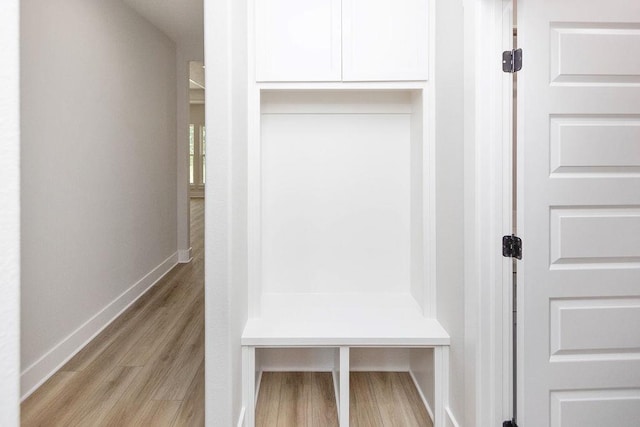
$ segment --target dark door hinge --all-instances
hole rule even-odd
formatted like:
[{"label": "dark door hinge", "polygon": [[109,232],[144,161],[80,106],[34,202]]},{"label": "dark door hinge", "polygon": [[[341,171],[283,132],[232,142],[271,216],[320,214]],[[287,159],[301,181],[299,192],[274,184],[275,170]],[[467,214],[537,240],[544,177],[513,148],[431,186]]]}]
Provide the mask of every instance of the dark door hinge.
[{"label": "dark door hinge", "polygon": [[503,72],[508,73],[516,73],[522,69],[523,57],[523,53],[522,49],[515,49],[503,52],[502,61]]},{"label": "dark door hinge", "polygon": [[522,259],[522,240],[518,237],[514,235],[507,235],[502,237],[502,252],[504,257],[509,257],[518,259]]},{"label": "dark door hinge", "polygon": [[515,421],[513,420],[509,420],[511,421],[504,421],[503,423],[503,427],[518,427]]}]

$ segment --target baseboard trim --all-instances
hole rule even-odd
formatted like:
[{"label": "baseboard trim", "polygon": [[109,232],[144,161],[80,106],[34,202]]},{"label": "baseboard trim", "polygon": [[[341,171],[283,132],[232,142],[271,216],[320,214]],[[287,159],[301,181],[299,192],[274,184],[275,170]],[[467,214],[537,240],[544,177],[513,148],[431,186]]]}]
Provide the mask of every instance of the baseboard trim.
[{"label": "baseboard trim", "polygon": [[178,258],[177,262],[180,263],[189,263],[192,259],[192,249],[191,247],[188,249],[179,249],[177,253],[178,253]]},{"label": "baseboard trim", "polygon": [[413,373],[413,371],[409,370],[409,373],[412,380],[425,406],[432,423],[435,423],[435,419],[434,414],[431,408],[429,403],[424,394],[422,389],[420,387],[416,378]]},{"label": "baseboard trim", "polygon": [[460,427],[460,425],[452,413],[449,407],[445,407],[445,412],[450,424],[454,427]]},{"label": "baseboard trim", "polygon": [[178,263],[178,251],[170,256],[133,285],[117,297],[105,307],[57,344],[35,362],[21,372],[21,402],[29,396],[110,324],[114,320],[150,289]]},{"label": "baseboard trim", "polygon": [[237,425],[237,427],[244,427],[244,423],[246,408],[244,407],[242,407]]}]

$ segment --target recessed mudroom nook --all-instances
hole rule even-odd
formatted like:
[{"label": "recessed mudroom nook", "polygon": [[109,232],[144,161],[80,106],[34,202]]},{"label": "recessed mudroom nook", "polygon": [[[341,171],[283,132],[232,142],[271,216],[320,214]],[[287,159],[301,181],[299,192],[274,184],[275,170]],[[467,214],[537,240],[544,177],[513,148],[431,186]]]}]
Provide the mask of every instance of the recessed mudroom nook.
[{"label": "recessed mudroom nook", "polygon": [[[434,93],[429,64],[432,56],[433,4],[426,0],[381,1],[331,0],[304,2],[289,0],[255,0],[250,7],[249,57],[248,228],[249,318],[243,331],[243,394],[247,426],[255,424],[255,403],[263,401],[273,377],[264,372],[331,372],[337,419],[342,427],[357,419],[359,389],[350,387],[350,372],[407,372],[412,387],[437,427],[442,426],[448,381],[448,334],[437,320],[435,290],[435,200]],[[390,382],[378,381],[377,387],[391,387]]]}]

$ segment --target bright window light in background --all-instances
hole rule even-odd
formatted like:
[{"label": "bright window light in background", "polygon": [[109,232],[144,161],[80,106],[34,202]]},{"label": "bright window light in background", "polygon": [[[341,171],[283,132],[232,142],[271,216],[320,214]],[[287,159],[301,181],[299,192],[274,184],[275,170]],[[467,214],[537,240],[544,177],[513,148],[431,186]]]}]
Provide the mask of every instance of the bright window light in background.
[{"label": "bright window light in background", "polygon": [[202,183],[205,184],[206,180],[206,163],[205,159],[206,151],[206,131],[205,126],[202,126],[201,148],[202,166]]},{"label": "bright window light in background", "polygon": [[193,185],[194,183],[194,156],[195,152],[194,151],[195,148],[194,133],[195,124],[190,124],[189,129],[189,156],[190,160],[189,179],[189,183]]},{"label": "bright window light in background", "polygon": [[202,191],[206,180],[205,176],[206,172],[205,158],[206,144],[205,140],[206,136],[205,126],[197,124],[189,124],[189,181],[191,190]]}]

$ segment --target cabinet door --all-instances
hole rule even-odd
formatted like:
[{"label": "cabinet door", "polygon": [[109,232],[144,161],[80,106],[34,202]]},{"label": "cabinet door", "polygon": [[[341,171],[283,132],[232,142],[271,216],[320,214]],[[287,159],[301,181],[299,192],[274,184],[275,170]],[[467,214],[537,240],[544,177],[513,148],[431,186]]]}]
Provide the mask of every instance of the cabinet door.
[{"label": "cabinet door", "polygon": [[428,0],[343,0],[343,80],[353,81],[428,80]]},{"label": "cabinet door", "polygon": [[256,42],[256,81],[337,81],[341,79],[341,0],[255,0]]}]

